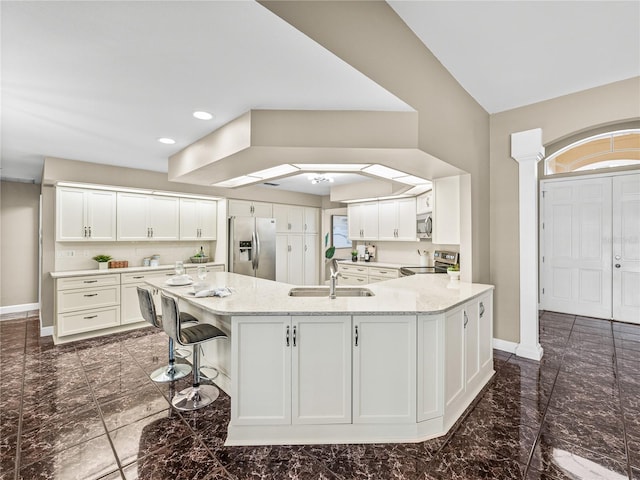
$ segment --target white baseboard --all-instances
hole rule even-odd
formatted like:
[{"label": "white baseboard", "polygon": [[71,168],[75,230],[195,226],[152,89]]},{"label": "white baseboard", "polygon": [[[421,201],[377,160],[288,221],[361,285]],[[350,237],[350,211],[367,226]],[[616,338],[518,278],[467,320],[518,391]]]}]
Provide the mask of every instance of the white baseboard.
[{"label": "white baseboard", "polygon": [[510,353],[515,353],[518,343],[502,340],[497,338],[493,338],[493,348],[499,350],[504,351]]},{"label": "white baseboard", "polygon": [[41,337],[50,336],[52,336],[54,332],[54,328],[53,326],[49,326],[47,327],[41,327],[40,334]]},{"label": "white baseboard", "polygon": [[31,303],[29,304],[14,305],[6,306],[0,306],[0,315],[5,314],[17,313],[30,311],[39,310],[40,308],[39,303]]}]

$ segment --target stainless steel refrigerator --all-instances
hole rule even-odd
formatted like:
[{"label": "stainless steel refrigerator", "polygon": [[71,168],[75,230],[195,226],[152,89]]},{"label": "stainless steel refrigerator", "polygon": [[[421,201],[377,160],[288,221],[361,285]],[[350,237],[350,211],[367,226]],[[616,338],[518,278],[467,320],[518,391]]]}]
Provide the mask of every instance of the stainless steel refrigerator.
[{"label": "stainless steel refrigerator", "polygon": [[229,217],[229,268],[231,272],[268,279],[275,280],[276,270],[275,266],[276,254],[276,220],[272,218],[244,217]]}]

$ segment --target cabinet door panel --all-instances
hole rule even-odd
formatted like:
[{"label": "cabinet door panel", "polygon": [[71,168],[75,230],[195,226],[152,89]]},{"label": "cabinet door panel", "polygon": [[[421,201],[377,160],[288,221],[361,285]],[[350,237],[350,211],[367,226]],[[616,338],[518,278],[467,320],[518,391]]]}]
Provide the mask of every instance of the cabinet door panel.
[{"label": "cabinet door panel", "polygon": [[148,198],[146,195],[118,192],[117,197],[117,236],[118,240],[149,240],[147,213],[147,204]]},{"label": "cabinet door panel", "polygon": [[408,423],[416,421],[416,316],[354,316],[353,377],[353,423]]},{"label": "cabinet door panel", "polygon": [[237,200],[229,200],[228,205],[228,216],[252,216],[252,206],[251,202],[247,201]]},{"label": "cabinet door panel", "polygon": [[445,320],[445,406],[449,406],[464,394],[465,390],[464,361],[464,343],[465,339],[464,330],[463,309],[457,309],[446,313]]},{"label": "cabinet door panel", "polygon": [[116,241],[116,192],[104,191],[87,191],[86,195],[87,209],[87,224],[90,230],[88,239],[94,241]]},{"label": "cabinet door panel", "polygon": [[275,280],[278,282],[288,283],[288,273],[289,255],[288,246],[289,248],[288,239],[288,235],[284,234],[276,234],[276,276]]},{"label": "cabinet door panel", "polygon": [[288,278],[287,282],[296,285],[303,285],[305,280],[304,275],[304,236],[300,234],[295,234],[291,235],[288,235],[289,252],[288,265]]},{"label": "cabinet door panel", "polygon": [[397,216],[397,202],[394,200],[389,200],[387,201],[382,201],[378,203],[378,239],[392,241],[396,240]]},{"label": "cabinet door panel", "polygon": [[318,238],[317,234],[308,234],[304,236],[304,285],[315,285],[319,283],[318,266]]},{"label": "cabinet door panel", "polygon": [[303,207],[295,206],[289,206],[288,213],[288,222],[290,227],[289,231],[293,233],[304,233],[304,211]]},{"label": "cabinet door panel", "polygon": [[466,316],[464,320],[466,324],[465,329],[466,343],[466,380],[467,388],[476,380],[480,369],[479,353],[480,349],[479,340],[480,340],[479,331],[478,301],[474,301],[466,304],[465,309]]},{"label": "cabinet door panel", "polygon": [[149,203],[149,226],[152,230],[152,240],[175,240],[179,239],[179,199],[175,197],[171,197],[151,196]]},{"label": "cabinet door panel", "polygon": [[493,339],[492,294],[489,294],[481,297],[478,307],[479,309],[479,356],[480,368],[483,369],[490,363],[492,368],[493,352],[492,345]]},{"label": "cabinet door panel", "polygon": [[418,317],[418,350],[417,354],[418,358],[417,368],[418,392],[417,421],[423,421],[443,415],[443,388],[444,384],[442,360],[443,356],[444,334],[444,315],[432,315],[428,316]]},{"label": "cabinet door panel", "polygon": [[271,425],[291,423],[291,347],[286,345],[287,329],[291,328],[289,316],[275,316],[256,319],[246,318],[232,319],[232,379],[232,422],[236,424]]},{"label": "cabinet door panel", "polygon": [[196,199],[180,198],[180,240],[198,240],[198,203]]},{"label": "cabinet door panel", "polygon": [[416,205],[414,197],[406,199],[398,200],[397,221],[397,235],[396,240],[403,241],[416,241]]},{"label": "cabinet door panel", "polygon": [[288,206],[280,204],[273,204],[273,216],[276,220],[276,233],[282,233],[286,234],[289,233],[288,210]]},{"label": "cabinet door panel", "polygon": [[200,234],[199,239],[204,240],[213,240],[217,239],[217,201],[209,201],[203,200],[198,202],[198,227],[200,230]]},{"label": "cabinet door panel", "polygon": [[378,230],[379,226],[378,221],[378,202],[373,202],[362,204],[361,217],[362,226],[364,234],[363,239],[366,240],[378,240]]},{"label": "cabinet door panel", "polygon": [[292,424],[322,424],[351,423],[351,316],[328,317],[310,316],[308,317],[294,317],[293,323],[295,341],[292,340]]},{"label": "cabinet door panel", "polygon": [[56,214],[57,220],[56,224],[57,236],[57,241],[78,241],[85,240],[85,227],[86,227],[84,191],[75,189],[57,188],[57,205]]},{"label": "cabinet door panel", "polygon": [[319,209],[312,207],[304,207],[304,232],[308,234],[313,233],[318,233],[318,221]]},{"label": "cabinet door panel", "polygon": [[137,286],[143,287],[147,284],[127,284],[121,286],[121,293],[120,297],[121,305],[121,312],[120,321],[121,325],[140,322],[144,321],[140,310],[139,301],[137,293]]},{"label": "cabinet door panel", "polygon": [[253,211],[252,215],[256,217],[267,218],[273,218],[273,206],[271,203],[253,202]]}]

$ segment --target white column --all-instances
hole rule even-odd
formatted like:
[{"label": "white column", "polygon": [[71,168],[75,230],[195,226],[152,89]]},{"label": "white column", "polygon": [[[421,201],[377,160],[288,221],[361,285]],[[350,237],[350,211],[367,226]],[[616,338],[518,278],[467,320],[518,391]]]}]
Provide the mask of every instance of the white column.
[{"label": "white column", "polygon": [[537,193],[538,188],[537,181],[538,162],[544,157],[545,150],[542,144],[542,130],[539,128],[511,134],[511,157],[519,163],[519,251],[520,259],[519,263],[520,271],[520,341],[515,350],[515,355],[539,361],[543,355],[543,350],[539,343],[538,292],[538,229],[537,208],[538,204]]}]

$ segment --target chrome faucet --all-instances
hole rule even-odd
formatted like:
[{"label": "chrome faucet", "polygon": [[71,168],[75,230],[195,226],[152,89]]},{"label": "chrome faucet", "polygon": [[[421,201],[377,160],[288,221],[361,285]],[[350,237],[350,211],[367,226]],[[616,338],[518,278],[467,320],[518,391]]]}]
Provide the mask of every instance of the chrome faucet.
[{"label": "chrome faucet", "polygon": [[335,292],[336,288],[336,281],[338,276],[342,274],[338,271],[339,266],[337,260],[334,258],[331,262],[329,267],[330,269],[330,299],[336,299],[336,294]]}]

